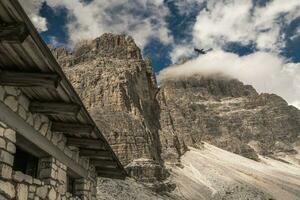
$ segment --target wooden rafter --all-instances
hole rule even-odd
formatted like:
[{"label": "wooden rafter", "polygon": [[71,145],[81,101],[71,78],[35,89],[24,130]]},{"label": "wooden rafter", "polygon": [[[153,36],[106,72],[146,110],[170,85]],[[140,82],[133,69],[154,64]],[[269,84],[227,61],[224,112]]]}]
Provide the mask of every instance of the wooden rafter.
[{"label": "wooden rafter", "polygon": [[92,139],[83,138],[79,138],[67,137],[67,145],[72,146],[79,147],[77,148],[92,149],[105,150],[105,146],[102,140]]},{"label": "wooden rafter", "polygon": [[52,132],[72,133],[88,133],[88,134],[92,133],[93,129],[94,129],[93,126],[84,124],[74,123],[55,122],[52,122],[52,124],[51,128]]},{"label": "wooden rafter", "polygon": [[57,88],[60,81],[60,77],[56,74],[42,73],[31,73],[17,72],[5,71],[1,71],[0,74],[0,85],[8,86],[25,87],[41,87],[51,89],[55,89]]},{"label": "wooden rafter", "polygon": [[97,157],[95,158],[99,157],[103,157],[105,158],[107,157],[111,157],[111,153],[108,151],[102,150],[86,149],[80,149],[79,155],[83,157],[88,157],[92,158]]},{"label": "wooden rafter", "polygon": [[94,159],[92,159],[90,160],[93,165],[97,167],[113,167],[117,165],[114,161],[110,160]]},{"label": "wooden rafter", "polygon": [[0,23],[0,41],[3,42],[17,43],[21,43],[28,37],[29,33],[24,23]]},{"label": "wooden rafter", "polygon": [[47,115],[59,115],[76,116],[80,110],[80,106],[79,105],[70,103],[71,104],[65,103],[47,102],[31,102],[29,109],[31,112],[35,113],[39,113]]}]

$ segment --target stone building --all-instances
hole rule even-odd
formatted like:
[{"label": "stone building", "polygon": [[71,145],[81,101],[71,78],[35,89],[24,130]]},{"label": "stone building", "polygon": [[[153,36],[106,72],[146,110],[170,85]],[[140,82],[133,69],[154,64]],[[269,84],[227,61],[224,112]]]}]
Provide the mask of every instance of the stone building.
[{"label": "stone building", "polygon": [[51,200],[68,199],[96,199],[96,177],[118,178],[122,179],[126,177],[126,172],[99,129],[94,122],[53,56],[47,46],[43,41],[20,5],[17,0],[0,0],[0,7],[0,199],[15,199],[19,200],[34,199],[47,199]]}]

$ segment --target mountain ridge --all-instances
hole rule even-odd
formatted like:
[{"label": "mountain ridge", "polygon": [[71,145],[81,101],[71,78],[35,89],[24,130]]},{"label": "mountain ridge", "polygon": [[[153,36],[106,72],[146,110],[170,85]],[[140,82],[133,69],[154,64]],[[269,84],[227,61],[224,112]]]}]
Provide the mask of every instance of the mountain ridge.
[{"label": "mountain ridge", "polygon": [[256,161],[260,161],[260,155],[278,158],[283,155],[293,155],[297,153],[297,146],[300,140],[300,111],[294,107],[288,105],[286,101],[274,94],[259,94],[251,85],[245,85],[240,81],[219,75],[206,77],[196,74],[192,76],[176,79],[160,80],[159,87],[151,65],[151,61],[142,57],[141,52],[131,37],[123,35],[116,35],[108,33],[89,41],[83,41],[76,45],[72,52],[63,47],[51,49],[53,53],[99,127],[104,133],[108,141],[131,176],[151,187],[156,192],[169,192],[175,189],[177,185],[168,179],[171,173],[168,166],[181,166],[181,157],[192,147],[201,149],[205,142]]}]

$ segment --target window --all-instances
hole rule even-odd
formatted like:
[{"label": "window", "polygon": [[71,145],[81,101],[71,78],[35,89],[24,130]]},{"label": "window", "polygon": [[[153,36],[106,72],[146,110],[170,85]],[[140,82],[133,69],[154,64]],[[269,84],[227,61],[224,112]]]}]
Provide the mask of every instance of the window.
[{"label": "window", "polygon": [[75,178],[74,178],[69,175],[67,175],[67,192],[71,193],[71,194],[75,195]]},{"label": "window", "polygon": [[16,171],[20,171],[25,174],[29,175],[35,178],[37,177],[38,163],[38,158],[21,149],[17,147],[16,146],[16,151],[14,159],[14,163],[13,170]]}]

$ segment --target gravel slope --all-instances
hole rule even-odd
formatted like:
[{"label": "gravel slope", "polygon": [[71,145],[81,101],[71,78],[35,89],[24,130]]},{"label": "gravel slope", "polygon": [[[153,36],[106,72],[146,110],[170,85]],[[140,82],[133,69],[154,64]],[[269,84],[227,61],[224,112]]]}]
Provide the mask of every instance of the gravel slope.
[{"label": "gravel slope", "polygon": [[[178,185],[174,193],[184,197],[186,199],[192,200],[211,199],[241,199],[239,200],[253,199],[272,200],[270,199],[283,200],[300,200],[300,165],[296,163],[287,163],[264,157],[260,157],[261,162],[257,162],[229,152],[223,150],[208,144],[204,144],[204,148],[200,150],[192,148],[181,158],[183,168],[176,167],[172,169],[172,180]],[[291,161],[297,159],[288,159]]]},{"label": "gravel slope", "polygon": [[209,144],[205,143],[201,150],[190,147],[188,152],[181,158],[182,167],[170,167],[171,173],[169,180],[176,184],[177,188],[170,194],[162,196],[154,193],[143,185],[136,182],[132,179],[128,179],[125,181],[121,181],[106,179],[99,179],[98,188],[98,199],[103,200],[167,200],[171,199],[180,200],[300,200],[300,159],[299,155],[292,156],[284,156],[280,157],[288,162],[285,162],[260,156],[260,162],[255,161],[221,149]]}]

